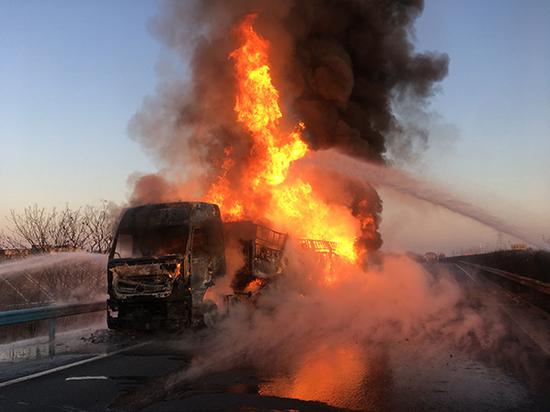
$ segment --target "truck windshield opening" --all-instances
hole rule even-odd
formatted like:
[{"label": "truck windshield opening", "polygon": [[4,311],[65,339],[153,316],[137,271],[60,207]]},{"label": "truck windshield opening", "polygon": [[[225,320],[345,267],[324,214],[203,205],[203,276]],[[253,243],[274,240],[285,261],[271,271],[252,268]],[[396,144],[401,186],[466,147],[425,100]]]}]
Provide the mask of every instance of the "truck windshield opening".
[{"label": "truck windshield opening", "polygon": [[117,234],[117,240],[114,258],[129,258],[152,257],[157,257],[178,254],[184,254],[186,250],[189,234],[189,230],[187,226],[159,226],[155,227],[149,227],[131,228]]}]

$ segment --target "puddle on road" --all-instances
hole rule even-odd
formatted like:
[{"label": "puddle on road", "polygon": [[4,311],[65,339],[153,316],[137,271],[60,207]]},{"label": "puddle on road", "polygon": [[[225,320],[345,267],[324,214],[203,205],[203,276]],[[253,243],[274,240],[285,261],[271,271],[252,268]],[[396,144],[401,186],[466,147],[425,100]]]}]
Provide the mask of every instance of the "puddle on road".
[{"label": "puddle on road", "polygon": [[259,385],[259,391],[260,395],[322,402],[335,407],[350,409],[358,409],[381,410],[388,404],[385,394],[385,388],[391,385],[391,378],[389,369],[380,364],[384,362],[384,356],[376,359],[369,357],[355,345],[347,345],[335,348],[323,348],[307,355],[297,367],[286,375],[273,378]]},{"label": "puddle on road", "polygon": [[466,353],[449,353],[449,348],[437,343],[421,345],[396,343],[391,347],[378,345],[374,347],[351,344],[321,347],[292,361],[259,369],[243,366],[199,376],[190,380],[183,378],[186,368],[142,382],[124,377],[119,382],[127,384],[112,406],[130,407],[136,409],[161,402],[172,402],[179,406],[199,410],[205,405],[233,405],[236,409],[255,410],[336,410],[340,409],[377,411],[398,410],[479,410],[520,409],[546,402],[543,397],[536,401],[530,398],[531,394],[524,382],[508,375],[502,369],[490,367],[474,359]]},{"label": "puddle on road", "polygon": [[525,384],[498,368],[490,367],[471,359],[465,354],[449,354],[449,350],[436,344],[417,347],[406,345],[389,348],[362,349],[357,345],[352,345],[321,349],[304,357],[296,367],[286,373],[265,380],[259,386],[258,395],[322,402],[333,407],[355,410],[404,410],[408,406],[421,409],[432,407],[454,410],[462,408],[478,410],[482,408],[497,409],[530,405],[532,393]]}]

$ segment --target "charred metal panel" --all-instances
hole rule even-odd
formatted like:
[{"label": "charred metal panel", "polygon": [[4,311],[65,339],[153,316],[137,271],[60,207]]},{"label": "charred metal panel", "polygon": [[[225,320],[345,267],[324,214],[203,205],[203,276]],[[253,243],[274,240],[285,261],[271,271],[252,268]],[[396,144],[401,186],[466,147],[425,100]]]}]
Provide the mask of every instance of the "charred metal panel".
[{"label": "charred metal panel", "polygon": [[194,224],[199,224],[208,220],[212,220],[214,218],[220,218],[220,214],[218,206],[216,205],[200,202],[191,203],[191,219]]},{"label": "charred metal panel", "polygon": [[181,262],[175,261],[168,263],[155,263],[136,265],[123,264],[111,267],[112,279],[112,289],[114,297],[120,299],[124,299],[139,296],[168,297],[172,292],[173,282],[182,274]]},{"label": "charred metal panel", "polygon": [[125,210],[122,215],[119,223],[118,230],[123,231],[128,228],[139,227],[164,226],[171,226],[187,224],[191,223],[191,221],[199,223],[208,219],[220,219],[219,206],[202,202],[175,202],[173,203],[150,204],[131,208]]}]

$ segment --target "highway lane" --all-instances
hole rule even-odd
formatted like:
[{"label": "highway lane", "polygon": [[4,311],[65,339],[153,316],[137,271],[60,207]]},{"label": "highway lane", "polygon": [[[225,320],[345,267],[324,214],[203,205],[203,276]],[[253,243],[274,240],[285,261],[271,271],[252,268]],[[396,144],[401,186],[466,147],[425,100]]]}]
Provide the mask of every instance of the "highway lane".
[{"label": "highway lane", "polygon": [[201,411],[234,410],[262,411],[275,410],[375,410],[521,410],[550,411],[550,357],[545,350],[545,333],[535,334],[541,328],[550,331],[548,315],[495,285],[481,273],[464,266],[436,264],[428,267],[437,279],[446,277],[456,282],[463,291],[464,297],[460,304],[464,313],[474,312],[489,319],[498,319],[502,332],[497,343],[492,342],[488,349],[474,339],[467,348],[447,342],[432,341],[414,342],[404,341],[391,344],[330,350],[282,375],[266,369],[259,370],[247,365],[237,365],[228,369],[207,373],[192,379],[185,379],[184,375],[194,355],[187,342],[197,338],[188,334],[181,336],[141,336],[132,340],[132,345],[141,342],[154,341],[98,360],[0,388],[0,411],[90,411],[123,410],[166,411],[193,410]]},{"label": "highway lane", "polygon": [[178,351],[166,350],[164,342],[160,345],[153,342],[137,347],[133,344],[130,349],[108,357],[42,376],[34,379],[13,384],[0,389],[0,410],[13,411],[21,411],[32,410],[40,411],[79,410],[106,410],[118,394],[144,384],[155,377],[162,376],[185,367],[189,360],[188,356]]}]

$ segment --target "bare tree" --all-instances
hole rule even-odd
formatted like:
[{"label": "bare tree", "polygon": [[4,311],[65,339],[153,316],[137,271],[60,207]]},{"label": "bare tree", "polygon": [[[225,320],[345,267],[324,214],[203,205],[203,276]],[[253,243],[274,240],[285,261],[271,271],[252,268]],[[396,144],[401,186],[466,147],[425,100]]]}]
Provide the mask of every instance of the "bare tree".
[{"label": "bare tree", "polygon": [[10,217],[7,218],[13,224],[12,234],[10,242],[15,247],[27,246],[32,248],[45,250],[52,245],[51,240],[55,218],[55,209],[49,213],[45,208],[39,208],[37,204],[24,208],[23,214],[17,214],[14,210],[10,210]]},{"label": "bare tree", "polygon": [[84,211],[84,224],[87,230],[88,237],[87,240],[87,248],[90,252],[99,253],[106,253],[109,249],[114,235],[115,227],[118,216],[119,209],[114,203],[104,202],[100,207],[87,206]]},{"label": "bare tree", "polygon": [[67,206],[60,212],[54,208],[49,211],[36,205],[26,207],[21,214],[11,210],[8,219],[12,226],[10,235],[0,234],[0,247],[23,248],[31,248],[44,251],[56,247],[67,247],[90,251],[96,253],[106,253],[109,249],[113,236],[120,208],[113,203],[104,201],[100,206],[87,206],[83,208],[72,209]]},{"label": "bare tree", "polygon": [[11,234],[7,234],[3,231],[0,235],[0,242],[1,248],[10,249],[16,249],[27,248],[29,247],[27,243],[17,235],[13,233]]},{"label": "bare tree", "polygon": [[10,248],[10,245],[7,239],[7,235],[2,231],[0,231],[0,249],[5,249]]},{"label": "bare tree", "polygon": [[64,210],[57,215],[53,231],[56,237],[52,237],[55,246],[66,246],[85,250],[87,242],[90,237],[86,224],[86,216],[82,213],[81,208],[74,210],[66,206]]}]

